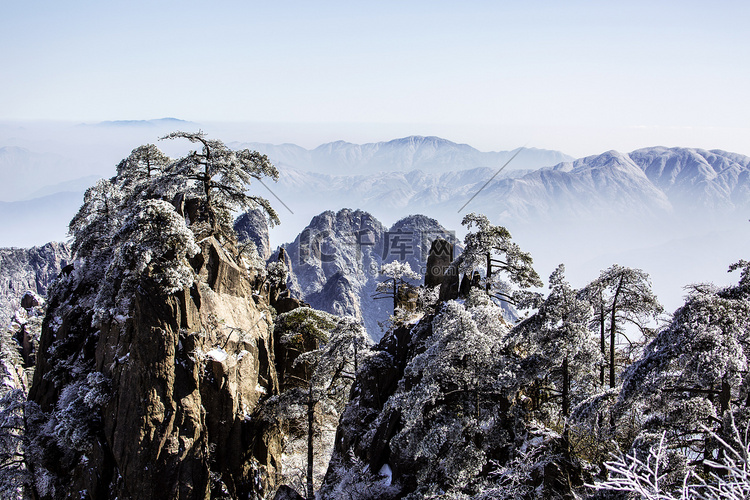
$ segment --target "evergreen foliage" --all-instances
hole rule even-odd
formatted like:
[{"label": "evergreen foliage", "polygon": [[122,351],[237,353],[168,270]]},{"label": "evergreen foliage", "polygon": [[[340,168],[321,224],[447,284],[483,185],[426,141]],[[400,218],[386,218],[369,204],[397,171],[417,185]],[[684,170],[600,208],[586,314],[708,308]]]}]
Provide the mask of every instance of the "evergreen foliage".
[{"label": "evergreen foliage", "polygon": [[728,419],[733,418],[743,426],[747,424],[749,413],[748,359],[750,344],[750,291],[742,278],[738,285],[724,288],[700,285],[694,286],[687,296],[685,304],[675,312],[672,319],[646,347],[643,356],[624,373],[622,389],[617,406],[618,417],[621,422],[634,421],[638,423],[633,430],[632,447],[644,452],[656,444],[659,435],[666,435],[666,448],[670,454],[679,454],[692,468],[716,457],[717,443],[705,429],[711,430],[726,439],[729,428]]},{"label": "evergreen foliage", "polygon": [[[98,319],[115,314],[127,314],[128,299],[142,280],[148,279],[167,295],[189,285],[195,278],[188,260],[200,251],[196,242],[200,238],[213,235],[230,248],[234,249],[235,239],[230,221],[233,209],[262,207],[271,223],[278,223],[278,217],[268,201],[261,197],[248,194],[246,190],[250,183],[265,176],[277,179],[278,173],[265,156],[247,150],[231,151],[221,141],[208,139],[203,133],[174,132],[164,139],[183,138],[203,146],[200,152],[193,151],[183,158],[172,160],[152,144],[139,147],[117,165],[117,176],[102,180],[86,191],[83,204],[69,226],[73,252],[84,268],[79,273],[96,290],[94,294]],[[249,258],[258,265],[258,259]]]},{"label": "evergreen foliage", "polygon": [[[465,247],[461,257],[460,272],[470,272],[476,269],[485,269],[485,286],[488,292],[491,292],[503,300],[514,303],[515,299],[510,284],[515,285],[521,288],[540,287],[544,284],[533,267],[533,260],[530,254],[521,250],[519,246],[511,240],[510,232],[504,227],[492,225],[487,217],[481,214],[470,213],[463,218],[462,224],[470,230],[476,227],[465,236],[464,242]],[[494,272],[500,271],[501,275]]]},{"label": "evergreen foliage", "polygon": [[412,270],[410,264],[407,262],[394,261],[383,265],[380,270],[380,274],[386,277],[385,281],[379,282],[376,286],[376,293],[373,299],[379,299],[391,297],[393,301],[394,313],[395,315],[398,304],[398,296],[400,291],[405,287],[411,287],[409,280],[418,280],[422,277]]},{"label": "evergreen foliage", "polygon": [[72,238],[71,250],[78,258],[86,258],[95,257],[100,254],[106,255],[109,251],[112,238],[117,228],[123,223],[124,213],[124,194],[112,180],[102,179],[85,192],[82,206],[69,224],[69,231]]},{"label": "evergreen foliage", "polygon": [[278,181],[278,172],[265,155],[246,149],[238,151],[230,150],[222,141],[207,139],[204,133],[173,132],[161,139],[184,139],[200,145],[202,151],[191,151],[188,155],[173,162],[167,167],[163,180],[163,188],[166,193],[183,193],[199,197],[205,202],[210,230],[215,233],[220,231],[226,234],[232,234],[231,216],[232,211],[260,208],[266,213],[268,222],[272,226],[279,223],[278,216],[268,200],[262,197],[248,194],[247,187],[255,180],[261,182],[264,176]]},{"label": "evergreen foliage", "polygon": [[564,278],[564,266],[560,265],[552,274],[549,279],[550,292],[533,315],[520,323],[511,331],[509,338],[526,357],[526,363],[534,366],[535,376],[540,384],[552,384],[546,390],[550,390],[560,402],[554,412],[547,410],[548,418],[552,416],[569,417],[571,408],[598,391],[596,369],[602,361],[594,339],[588,329],[592,313],[591,306],[580,298],[576,290]]},{"label": "evergreen foliage", "polygon": [[286,461],[291,470],[283,471],[284,481],[299,491],[306,491],[313,485],[320,485],[327,469],[333,447],[336,426],[347,402],[358,365],[371,355],[371,342],[363,326],[351,317],[338,317],[305,306],[279,315],[276,320],[275,332],[281,343],[296,353],[293,363],[294,373],[285,373],[284,384],[293,387],[266,401],[265,418],[279,422],[285,433],[284,445],[286,454],[292,458]]},{"label": "evergreen foliage", "polygon": [[[625,334],[623,327],[628,323],[636,326],[641,335],[652,335],[645,325],[651,319],[655,319],[663,312],[663,308],[652,290],[649,275],[642,270],[625,267],[616,264],[601,272],[599,277],[581,290],[581,297],[590,302],[596,311],[590,325],[600,332],[600,350],[609,368],[609,387],[614,388],[617,384],[616,363],[617,339],[621,336],[627,340],[628,346],[626,354],[629,358],[638,354],[642,343],[639,338],[629,339]],[[604,386],[604,364],[601,365],[600,382]],[[607,335],[609,339],[609,350],[607,351]]]},{"label": "evergreen foliage", "polygon": [[140,187],[158,177],[165,172],[170,162],[169,157],[162,152],[153,144],[148,144],[134,149],[128,157],[120,162],[117,167],[117,178],[119,179],[121,187],[127,189],[134,189]]}]

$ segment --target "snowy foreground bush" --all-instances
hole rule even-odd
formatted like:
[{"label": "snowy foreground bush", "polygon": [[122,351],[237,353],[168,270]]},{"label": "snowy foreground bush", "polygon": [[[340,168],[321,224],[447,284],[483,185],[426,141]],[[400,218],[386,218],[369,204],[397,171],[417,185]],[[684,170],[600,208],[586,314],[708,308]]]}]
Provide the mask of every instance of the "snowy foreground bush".
[{"label": "snowy foreground bush", "polygon": [[602,491],[617,491],[625,493],[632,497],[650,500],[703,499],[718,499],[737,500],[750,498],[750,473],[748,461],[750,454],[750,440],[748,440],[748,428],[742,433],[732,424],[734,446],[713,432],[709,433],[721,446],[717,453],[720,457],[716,461],[708,460],[704,462],[710,472],[700,475],[693,470],[683,475],[681,488],[668,488],[671,481],[666,478],[671,473],[668,447],[663,434],[657,446],[651,447],[646,458],[642,460],[634,454],[625,455],[604,464],[609,472],[609,480],[594,484],[593,488]]}]

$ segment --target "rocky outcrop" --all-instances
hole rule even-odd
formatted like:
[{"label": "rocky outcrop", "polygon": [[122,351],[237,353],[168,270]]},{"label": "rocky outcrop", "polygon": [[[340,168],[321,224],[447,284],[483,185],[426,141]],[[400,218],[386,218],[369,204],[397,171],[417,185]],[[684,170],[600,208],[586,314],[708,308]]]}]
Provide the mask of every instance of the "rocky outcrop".
[{"label": "rocky outcrop", "polygon": [[445,239],[438,238],[432,241],[429,252],[426,264],[425,281],[425,286],[430,287],[440,286],[442,284],[446,270],[448,269],[454,257],[453,244]]},{"label": "rocky outcrop", "polygon": [[298,493],[292,488],[283,484],[277,491],[272,500],[305,500],[305,498]]},{"label": "rocky outcrop", "polygon": [[463,260],[462,256],[460,256],[450,264],[444,274],[439,291],[439,299],[441,302],[458,298],[460,290],[460,267]]},{"label": "rocky outcrop", "polygon": [[71,260],[70,250],[67,245],[63,243],[52,242],[43,246],[26,249],[14,248],[0,248],[0,325],[7,326],[14,312],[21,307],[21,299],[27,291],[31,291],[43,297],[46,296],[48,287],[61,271]]},{"label": "rocky outcrop", "polygon": [[261,259],[268,260],[272,254],[270,245],[268,225],[265,214],[261,209],[254,209],[246,212],[239,216],[234,223],[234,227],[240,246],[249,241],[253,242]]},{"label": "rocky outcrop", "polygon": [[15,313],[9,329],[17,345],[21,358],[23,367],[30,370],[34,367],[36,360],[36,353],[41,334],[41,325],[46,309],[45,304],[43,299],[33,292],[27,291],[23,296],[21,300],[21,306]]},{"label": "rocky outcrop", "polygon": [[422,215],[412,215],[398,221],[388,230],[369,213],[358,210],[343,209],[336,213],[329,211],[316,216],[293,242],[285,246],[290,270],[289,288],[313,307],[338,315],[352,316],[363,322],[371,338],[379,339],[383,333],[380,325],[393,313],[392,302],[372,300],[377,283],[382,280],[379,272],[381,265],[395,260],[408,262],[413,270],[423,275],[432,242],[437,239],[443,239],[455,244],[456,240],[452,232],[443,227],[435,220]]},{"label": "rocky outcrop", "polygon": [[84,490],[89,498],[152,499],[262,498],[275,490],[281,452],[280,433],[274,424],[259,418],[265,397],[278,393],[271,314],[264,299],[253,295],[248,277],[213,237],[202,241],[200,258],[192,259],[197,278],[191,287],[167,295],[146,279],[134,294],[128,316],[111,316],[92,310],[85,290],[92,286],[82,268],[61,279],[44,323],[37,368],[30,396],[42,412],[33,426],[36,476],[48,478],[38,491],[40,498],[79,497]]}]

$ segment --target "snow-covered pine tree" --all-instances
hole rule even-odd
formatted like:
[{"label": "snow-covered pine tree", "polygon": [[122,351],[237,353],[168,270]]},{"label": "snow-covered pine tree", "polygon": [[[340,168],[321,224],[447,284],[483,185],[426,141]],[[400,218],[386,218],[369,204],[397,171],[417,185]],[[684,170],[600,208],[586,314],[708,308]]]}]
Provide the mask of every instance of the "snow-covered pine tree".
[{"label": "snow-covered pine tree", "polygon": [[236,151],[229,149],[222,141],[207,139],[203,132],[192,133],[177,131],[166,136],[161,139],[186,139],[201,146],[201,151],[192,151],[187,155],[171,163],[159,179],[161,191],[168,195],[184,194],[186,198],[195,197],[203,201],[207,219],[209,233],[218,236],[233,234],[231,215],[233,211],[260,208],[266,213],[268,223],[272,226],[279,223],[279,217],[268,200],[260,196],[248,194],[247,189],[256,180],[262,183],[262,178],[267,177],[278,181],[278,172],[265,155],[247,149]]},{"label": "snow-covered pine tree", "polygon": [[72,237],[71,250],[78,258],[90,258],[95,257],[99,254],[106,255],[110,254],[110,247],[112,238],[119,227],[124,221],[123,207],[124,197],[123,192],[117,185],[115,179],[101,179],[93,186],[86,190],[82,206],[69,224],[69,233]]},{"label": "snow-covered pine tree", "polygon": [[23,371],[24,361],[19,352],[18,346],[11,329],[3,327],[0,331],[0,498],[18,500],[25,500],[30,497],[32,477],[26,463],[26,456],[28,445],[25,426],[26,410],[26,390]]},{"label": "snow-covered pine tree", "polygon": [[0,390],[0,497],[5,499],[24,500],[31,497],[30,493],[32,477],[28,469],[25,458],[27,443],[25,424],[25,411],[26,395],[23,389],[12,389],[10,390]]},{"label": "snow-covered pine tree", "polygon": [[460,257],[461,261],[460,272],[470,272],[475,269],[485,269],[485,287],[488,292],[507,302],[513,303],[514,301],[509,285],[504,279],[522,288],[539,287],[544,285],[533,267],[533,260],[529,253],[522,251],[516,243],[511,241],[511,234],[505,227],[492,225],[487,217],[481,214],[470,213],[463,218],[462,224],[470,230],[476,226],[476,231],[470,231],[464,238],[465,249]]},{"label": "snow-covered pine tree", "polygon": [[376,295],[372,298],[377,299],[392,297],[393,302],[394,314],[398,305],[398,295],[403,286],[409,285],[409,280],[418,280],[422,277],[412,270],[410,264],[407,262],[394,261],[383,265],[380,270],[380,274],[386,277],[386,280],[377,284],[376,289]]},{"label": "snow-covered pine tree", "polygon": [[[663,308],[652,290],[649,275],[642,270],[625,267],[616,264],[601,272],[599,277],[581,289],[581,297],[591,303],[595,311],[590,325],[598,330],[600,337],[600,351],[609,368],[609,387],[613,389],[616,385],[616,353],[618,335],[624,337],[630,346],[637,347],[640,339],[629,339],[623,330],[626,322],[639,328],[640,334],[647,333],[646,325],[649,320],[654,320],[663,312]],[[604,387],[604,364],[600,369],[600,384]],[[607,353],[607,329],[609,338],[609,349]]]},{"label": "snow-covered pine tree", "polygon": [[117,178],[122,188],[129,190],[135,190],[140,187],[145,183],[149,183],[164,172],[171,161],[169,157],[160,150],[153,143],[135,148],[128,157],[122,160],[117,166]]},{"label": "snow-covered pine tree", "polygon": [[146,279],[155,284],[162,293],[169,294],[188,286],[194,281],[194,271],[187,260],[201,251],[196,244],[194,235],[172,204],[162,200],[147,199],[125,209],[128,214],[126,219],[112,239],[112,258],[108,265],[104,279],[99,289],[96,304],[101,314],[113,313],[115,306],[120,314],[126,314],[129,304],[128,300],[142,281]]},{"label": "snow-covered pine tree", "polygon": [[369,356],[372,342],[361,324],[351,317],[337,317],[322,311],[305,307],[301,307],[277,316],[275,334],[286,350],[287,356],[281,382],[287,389],[267,402],[266,418],[280,420],[286,433],[285,444],[285,454],[288,458],[284,481],[299,491],[306,491],[308,498],[313,498],[315,486],[320,484],[327,469],[334,443],[334,438],[339,418],[345,407],[358,365]]},{"label": "snow-covered pine tree", "polygon": [[706,428],[728,440],[729,419],[734,418],[741,427],[747,426],[750,401],[750,382],[747,371],[750,352],[750,286],[746,279],[747,268],[743,266],[743,276],[737,286],[720,288],[710,285],[693,285],[683,306],[676,311],[671,320],[646,347],[642,356],[623,373],[623,382],[616,410],[620,429],[630,429],[630,436],[622,436],[624,441],[643,454],[656,443],[659,436],[665,433],[668,450],[674,462],[690,468],[716,458],[718,446]]},{"label": "snow-covered pine tree", "polygon": [[[491,302],[484,292],[475,291],[464,306],[454,301],[445,302],[436,316],[429,321],[423,320],[412,330],[417,354],[407,365],[397,391],[385,404],[379,418],[384,422],[398,414],[398,431],[389,443],[391,464],[409,464],[418,476],[411,479],[417,484],[417,491],[408,498],[425,498],[452,487],[454,494],[476,480],[494,454],[508,445],[512,438],[513,426],[496,407],[506,405],[517,389],[518,359],[507,353],[504,337],[508,330],[500,308]],[[363,438],[362,448],[374,436],[369,434]]]},{"label": "snow-covered pine tree", "polygon": [[[588,328],[592,312],[590,305],[579,298],[576,290],[565,280],[564,268],[562,264],[550,275],[550,292],[534,314],[517,325],[508,335],[511,342],[516,344],[518,350],[525,354],[525,364],[530,366],[541,389],[552,393],[554,399],[560,402],[555,406],[558,411],[547,412],[546,419],[548,425],[561,416],[565,428],[572,408],[598,390],[596,369],[601,359],[595,340]],[[533,406],[542,410],[541,415],[546,412],[540,407],[539,401],[535,401]]]}]

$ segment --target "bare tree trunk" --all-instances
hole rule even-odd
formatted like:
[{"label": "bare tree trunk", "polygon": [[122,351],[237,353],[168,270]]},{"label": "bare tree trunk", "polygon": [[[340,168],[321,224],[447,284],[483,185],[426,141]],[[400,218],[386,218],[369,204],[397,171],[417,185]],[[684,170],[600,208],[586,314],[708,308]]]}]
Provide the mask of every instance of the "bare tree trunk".
[{"label": "bare tree trunk", "polygon": [[610,362],[609,369],[609,376],[610,388],[615,388],[615,332],[614,323],[612,324],[610,335],[609,358]]},{"label": "bare tree trunk", "polygon": [[562,412],[563,416],[567,418],[570,412],[570,399],[569,394],[570,386],[569,365],[569,361],[567,356],[563,361],[562,370],[563,379],[562,396]]},{"label": "bare tree trunk", "polygon": [[563,422],[563,441],[565,449],[566,458],[569,458],[570,446],[570,440],[568,422],[568,418],[570,411],[570,394],[569,396],[570,386],[569,361],[567,355],[563,361],[562,370],[563,379],[562,396],[562,413],[564,421]]},{"label": "bare tree trunk", "polygon": [[356,376],[358,369],[358,340],[359,339],[355,338],[354,345],[354,371],[355,379],[356,381]]},{"label": "bare tree trunk", "polygon": [[486,284],[486,292],[489,293],[491,288],[492,265],[491,252],[487,252],[487,261]]},{"label": "bare tree trunk", "polygon": [[729,411],[730,407],[731,399],[731,387],[727,380],[727,374],[725,374],[722,380],[721,391],[719,394],[720,406],[722,418],[724,416],[725,412]]},{"label": "bare tree trunk", "polygon": [[623,285],[623,279],[621,276],[612,301],[611,321],[610,328],[610,365],[609,369],[610,383],[610,388],[614,388],[616,384],[615,377],[615,353],[616,331],[616,323],[617,301]]},{"label": "bare tree trunk", "polygon": [[605,368],[604,361],[606,358],[606,345],[605,322],[605,313],[604,309],[603,298],[600,298],[600,339],[601,345],[602,363],[600,367],[600,381],[601,387],[604,387],[605,381]]},{"label": "bare tree trunk", "polygon": [[307,500],[314,500],[313,467],[313,428],[314,412],[313,389],[312,384],[310,382],[308,396],[308,428],[307,451]]}]

